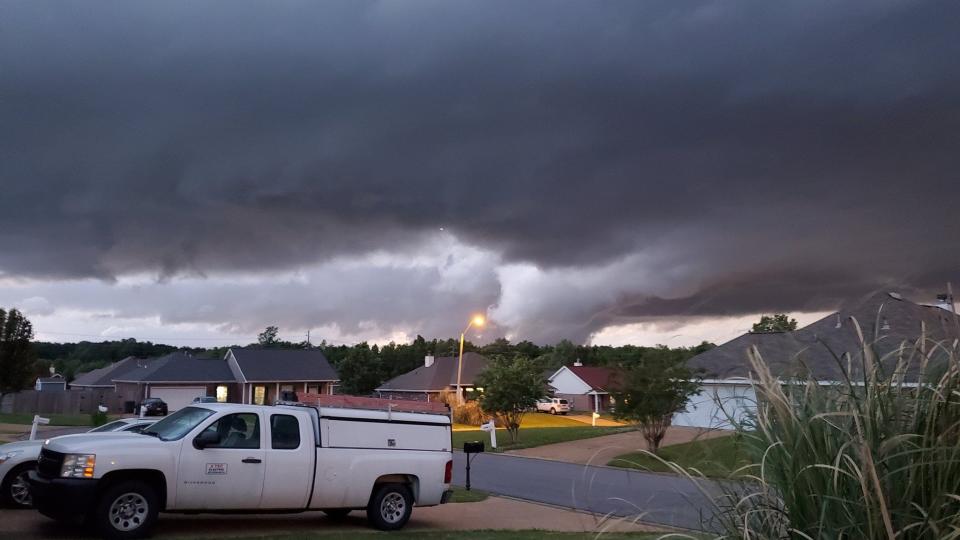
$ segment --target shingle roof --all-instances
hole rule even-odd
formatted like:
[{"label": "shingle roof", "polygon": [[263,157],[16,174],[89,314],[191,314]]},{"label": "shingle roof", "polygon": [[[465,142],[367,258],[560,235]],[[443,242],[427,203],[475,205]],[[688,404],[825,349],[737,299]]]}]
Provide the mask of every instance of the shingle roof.
[{"label": "shingle roof", "polygon": [[121,378],[130,378],[136,381],[139,374],[146,373],[149,366],[161,358],[142,359],[131,356],[108,365],[79,375],[69,384],[73,387],[114,387],[114,380]]},{"label": "shingle roof", "polygon": [[214,383],[221,382],[234,382],[235,380],[224,359],[196,357],[184,352],[178,351],[153,359],[145,365],[128,371],[122,375],[114,376],[113,380],[119,382],[142,382],[146,383],[175,382],[193,383],[202,382]]},{"label": "shingle roof", "polygon": [[567,366],[568,369],[587,384],[595,391],[607,392],[618,387],[621,380],[619,371],[611,368],[590,366]]},{"label": "shingle roof", "polygon": [[[387,381],[377,388],[378,391],[441,391],[456,385],[458,357],[437,357],[431,367],[422,366]],[[463,363],[461,377],[461,384],[472,386],[476,377],[487,367],[488,359],[482,355],[474,352],[468,352],[463,354]]]},{"label": "shingle roof", "polygon": [[[935,340],[953,339],[957,337],[956,315],[941,308],[917,304],[888,293],[879,293],[852,303],[836,312],[801,329],[792,332],[744,334],[720,346],[700,354],[690,360],[690,367],[704,369],[707,378],[725,379],[748,376],[751,372],[747,352],[752,346],[756,347],[774,375],[784,377],[807,372],[820,381],[841,381],[843,371],[830,351],[840,355],[848,352],[853,359],[851,375],[856,378],[863,376],[859,360],[860,344],[851,317],[856,318],[867,341],[873,343],[876,351],[881,358],[888,355],[883,367],[890,370],[897,361],[891,353],[905,341],[911,344],[921,336],[921,323],[925,325],[927,338]],[[907,374],[907,382],[916,382],[919,367],[914,364]]]},{"label": "shingle roof", "polygon": [[264,349],[230,349],[244,377],[248,382],[321,381],[338,381],[339,377],[323,353],[318,350],[286,350]]},{"label": "shingle roof", "polygon": [[44,384],[65,383],[65,379],[61,376],[56,376],[52,377],[46,377],[38,378],[39,382]]}]

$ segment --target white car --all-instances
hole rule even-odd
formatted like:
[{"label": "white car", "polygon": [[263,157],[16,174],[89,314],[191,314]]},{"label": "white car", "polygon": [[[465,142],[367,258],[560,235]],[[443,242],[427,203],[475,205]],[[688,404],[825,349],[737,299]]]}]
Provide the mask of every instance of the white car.
[{"label": "white car", "polygon": [[566,415],[571,410],[568,402],[566,399],[556,398],[544,398],[538,400],[536,406],[537,411],[542,412],[547,412],[554,415],[559,414]]},{"label": "white car", "polygon": [[[31,506],[31,499],[27,484],[27,476],[30,471],[35,469],[44,439],[37,439],[0,445],[0,501],[4,506],[16,508],[27,508]],[[153,424],[156,420],[130,418],[113,421],[88,431],[87,433],[103,433],[123,431],[132,432],[138,432]]]},{"label": "white car", "polygon": [[286,405],[267,406],[205,403],[184,407],[138,435],[77,436],[52,439],[43,446],[36,471],[29,472],[28,481],[34,505],[42,514],[57,520],[87,519],[105,538],[138,538],[148,534],[160,512],[272,513],[322,510],[334,519],[364,508],[371,525],[383,530],[397,530],[408,522],[413,506],[432,506],[446,502],[451,495],[452,464],[450,413],[410,412],[388,409]]}]

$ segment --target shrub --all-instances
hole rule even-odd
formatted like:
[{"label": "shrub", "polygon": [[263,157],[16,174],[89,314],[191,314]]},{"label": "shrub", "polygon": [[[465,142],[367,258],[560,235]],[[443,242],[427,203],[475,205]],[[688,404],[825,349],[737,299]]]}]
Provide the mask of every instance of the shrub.
[{"label": "shrub", "polygon": [[107,413],[98,411],[93,412],[90,416],[91,420],[91,424],[93,427],[97,427],[107,423],[108,419]]},{"label": "shrub", "polygon": [[845,379],[833,385],[820,384],[812,378],[784,381],[773,377],[755,348],[750,352],[751,363],[759,379],[753,383],[758,399],[757,411],[737,427],[753,464],[742,470],[750,480],[741,484],[725,484],[723,496],[716,500],[715,524],[730,538],[774,538],[925,539],[960,538],[960,360],[956,343],[932,343],[921,339],[881,358],[864,340],[855,320],[862,350],[853,355],[835,356]]},{"label": "shrub", "polygon": [[456,423],[475,426],[478,426],[484,423],[485,416],[478,403],[473,400],[462,405],[457,405],[453,406],[453,421]]}]

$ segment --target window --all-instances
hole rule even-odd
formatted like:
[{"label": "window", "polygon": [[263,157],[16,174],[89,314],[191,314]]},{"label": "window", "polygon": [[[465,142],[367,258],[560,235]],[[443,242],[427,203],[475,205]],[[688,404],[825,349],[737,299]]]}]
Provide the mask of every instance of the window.
[{"label": "window", "polygon": [[205,429],[203,433],[214,432],[219,435],[219,443],[208,448],[241,449],[256,449],[260,447],[259,415],[252,413],[238,413],[223,416]]},{"label": "window", "polygon": [[160,439],[165,441],[174,440],[178,440],[183,437],[205,419],[214,414],[214,411],[203,408],[190,406],[182,409],[163,419],[144,431],[147,434],[154,434]]},{"label": "window", "polygon": [[320,387],[317,385],[308,385],[307,389],[307,393],[314,394],[319,394],[320,392]]},{"label": "window", "polygon": [[253,392],[254,393],[253,400],[254,404],[259,405],[264,405],[266,400],[266,386],[255,386]]},{"label": "window", "polygon": [[216,387],[216,402],[223,403],[227,402],[228,396],[228,387],[225,385],[220,385]]},{"label": "window", "polygon": [[119,420],[117,421],[111,422],[90,430],[91,433],[106,432],[116,431],[121,429],[127,425],[127,423]]},{"label": "window", "polygon": [[291,384],[283,384],[285,385],[280,385],[280,391],[287,391],[291,392],[294,391],[294,386]]},{"label": "window", "polygon": [[294,416],[288,415],[280,415],[276,414],[271,416],[271,441],[273,449],[297,449],[300,445],[300,433],[298,420]]}]

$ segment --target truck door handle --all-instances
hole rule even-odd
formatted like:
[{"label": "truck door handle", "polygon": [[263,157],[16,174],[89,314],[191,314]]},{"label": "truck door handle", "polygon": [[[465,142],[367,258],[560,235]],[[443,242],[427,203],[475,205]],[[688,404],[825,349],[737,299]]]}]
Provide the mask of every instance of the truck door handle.
[{"label": "truck door handle", "polygon": [[250,457],[252,458],[246,458],[242,459],[243,464],[244,463],[248,463],[255,464],[260,463],[263,461],[260,459]]}]

